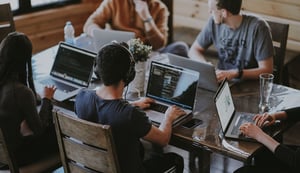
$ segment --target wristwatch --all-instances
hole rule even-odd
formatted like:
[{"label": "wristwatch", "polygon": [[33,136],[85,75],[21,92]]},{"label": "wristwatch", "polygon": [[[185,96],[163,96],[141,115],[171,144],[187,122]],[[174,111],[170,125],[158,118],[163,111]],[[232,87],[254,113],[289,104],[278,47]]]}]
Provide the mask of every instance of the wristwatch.
[{"label": "wristwatch", "polygon": [[142,22],[147,23],[148,23],[152,21],[153,19],[151,16],[149,17]]},{"label": "wristwatch", "polygon": [[243,70],[244,69],[240,68],[238,70],[238,77],[236,78],[241,79],[243,75]]}]

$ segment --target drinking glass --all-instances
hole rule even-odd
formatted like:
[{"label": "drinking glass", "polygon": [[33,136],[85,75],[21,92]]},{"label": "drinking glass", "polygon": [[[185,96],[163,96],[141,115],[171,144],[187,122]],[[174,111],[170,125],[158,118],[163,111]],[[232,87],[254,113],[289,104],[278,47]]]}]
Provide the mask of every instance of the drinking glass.
[{"label": "drinking glass", "polygon": [[206,136],[207,125],[203,123],[194,128],[194,131],[192,136],[194,140],[198,141],[202,141],[205,140]]},{"label": "drinking glass", "polygon": [[260,98],[259,109],[259,113],[269,112],[268,111],[270,110],[270,106],[269,99],[272,91],[274,75],[269,73],[262,73],[264,74],[260,74],[259,79],[260,77]]}]

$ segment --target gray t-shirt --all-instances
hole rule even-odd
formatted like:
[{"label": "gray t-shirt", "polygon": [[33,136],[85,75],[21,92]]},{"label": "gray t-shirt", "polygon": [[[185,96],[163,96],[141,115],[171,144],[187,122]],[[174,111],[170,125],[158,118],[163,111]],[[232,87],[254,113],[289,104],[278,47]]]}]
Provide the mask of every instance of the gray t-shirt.
[{"label": "gray t-shirt", "polygon": [[202,48],[206,49],[213,43],[218,52],[219,59],[218,68],[224,70],[241,68],[242,69],[246,69],[259,67],[257,62],[273,56],[274,52],[271,36],[270,30],[268,25],[265,21],[254,16],[243,15],[243,19],[240,27],[235,30],[231,29],[225,24],[215,24],[213,18],[211,17],[206,25],[197,37],[197,41]]}]

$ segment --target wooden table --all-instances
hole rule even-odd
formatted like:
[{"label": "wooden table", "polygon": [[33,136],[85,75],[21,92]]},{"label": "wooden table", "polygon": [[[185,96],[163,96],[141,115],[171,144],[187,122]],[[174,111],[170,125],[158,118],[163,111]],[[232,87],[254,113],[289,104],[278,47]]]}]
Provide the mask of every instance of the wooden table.
[{"label": "wooden table", "polygon": [[[198,89],[196,99],[196,104],[193,118],[201,119],[206,127],[206,135],[204,140],[199,140],[200,138],[197,131],[197,127],[189,129],[179,126],[174,128],[171,141],[171,145],[190,151],[191,157],[195,156],[199,156],[199,165],[202,172],[209,172],[210,160],[210,153],[215,152],[241,161],[246,163],[250,163],[255,153],[262,145],[258,143],[240,141],[225,139],[222,134],[216,108],[213,100],[215,93],[206,90]],[[255,80],[249,80],[234,84],[231,89],[235,106],[237,111],[257,113],[258,111],[259,97],[259,82]],[[272,107],[271,111],[277,111],[286,108],[300,106],[300,91],[298,90],[283,86],[274,84],[271,97],[271,103]],[[37,79],[49,73],[56,53],[57,45],[33,56],[33,61],[34,78]],[[73,101],[67,101],[63,102],[53,102],[59,108],[63,108],[73,113]]]},{"label": "wooden table", "polygon": [[[197,136],[197,127],[193,129],[187,129],[183,127],[178,127],[174,129],[171,144],[190,151],[191,157],[195,156],[199,156],[199,166],[202,172],[209,172],[210,164],[210,153],[215,152],[241,161],[246,164],[250,164],[255,153],[258,149],[262,147],[261,143],[257,143],[225,139],[222,134],[221,128],[217,114],[217,111],[213,99],[215,93],[214,93],[199,89],[197,95],[197,102],[194,118],[203,120],[206,127],[206,136],[204,140],[199,140],[201,136]],[[237,110],[236,111],[258,113],[259,95],[259,82],[255,80],[250,81],[245,81],[236,84],[231,87],[231,90],[235,106]],[[283,86],[274,84],[270,100],[272,107],[271,111],[273,112],[287,108],[300,106],[300,91],[298,90]]]}]

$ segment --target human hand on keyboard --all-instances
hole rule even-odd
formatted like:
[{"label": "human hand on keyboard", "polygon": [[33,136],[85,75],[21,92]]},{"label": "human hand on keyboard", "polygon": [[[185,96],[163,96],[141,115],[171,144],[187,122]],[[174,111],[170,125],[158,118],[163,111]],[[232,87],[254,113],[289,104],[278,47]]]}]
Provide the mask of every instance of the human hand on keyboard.
[{"label": "human hand on keyboard", "polygon": [[274,117],[267,113],[263,113],[265,114],[259,114],[255,115],[253,119],[256,125],[260,127],[268,126],[274,124],[276,120]]},{"label": "human hand on keyboard", "polygon": [[140,98],[139,100],[131,102],[131,104],[138,107],[142,109],[145,109],[150,107],[151,103],[154,103],[155,101],[153,99],[145,97]]},{"label": "human hand on keyboard", "polygon": [[178,107],[174,105],[173,106],[169,106],[165,113],[166,118],[171,120],[172,122],[179,117],[186,114],[185,111]]},{"label": "human hand on keyboard", "polygon": [[258,138],[264,134],[264,133],[261,128],[256,125],[252,123],[245,123],[241,125],[240,128],[239,128],[242,134],[248,137],[258,140]]},{"label": "human hand on keyboard", "polygon": [[49,85],[51,86],[45,86],[43,90],[43,92],[41,96],[41,98],[46,98],[51,100],[53,97],[56,90],[56,87],[53,85]]}]

